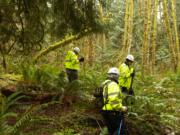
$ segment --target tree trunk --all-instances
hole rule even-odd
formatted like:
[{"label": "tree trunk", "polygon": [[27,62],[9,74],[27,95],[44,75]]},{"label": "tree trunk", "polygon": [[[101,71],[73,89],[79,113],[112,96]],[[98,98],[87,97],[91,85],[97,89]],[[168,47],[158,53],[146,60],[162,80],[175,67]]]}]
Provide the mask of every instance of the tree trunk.
[{"label": "tree trunk", "polygon": [[0,50],[2,57],[2,62],[3,60],[2,65],[2,66],[4,70],[5,74],[7,71],[7,63],[5,51],[3,46],[1,44],[0,46]]},{"label": "tree trunk", "polygon": [[[99,42],[100,40],[99,44],[100,44],[102,49],[101,54],[101,56],[100,56],[102,60],[101,65],[103,69],[103,57],[104,49],[106,42],[105,33],[102,33],[99,38],[100,39]],[[102,21],[103,22],[104,22],[103,11],[102,5],[100,4],[99,6],[100,18]]]},{"label": "tree trunk", "polygon": [[173,31],[175,32],[175,55],[176,63],[177,61],[175,68],[176,66],[175,71],[177,71],[179,64],[179,40],[177,27],[177,23],[176,10],[176,1],[175,0],[171,0],[172,4],[172,15],[173,19],[174,27]]},{"label": "tree trunk", "polygon": [[175,51],[173,40],[173,36],[170,23],[168,11],[168,7],[167,0],[163,0],[163,10],[164,14],[165,26],[167,32],[169,45],[171,56],[172,54],[171,61],[173,65],[173,69],[176,70],[177,68],[176,54]]},{"label": "tree trunk", "polygon": [[128,27],[129,25],[129,30],[128,35],[129,33],[128,39],[129,43],[128,44],[128,52],[130,55],[131,51],[133,36],[133,24],[134,10],[134,5],[133,0],[130,0],[129,11],[130,16],[129,19],[129,23]]},{"label": "tree trunk", "polygon": [[142,74],[147,73],[145,72],[149,71],[149,64],[150,66],[149,62],[150,58],[149,59],[150,55],[149,56],[150,52],[150,48],[151,32],[151,23],[152,25],[151,21],[152,23],[151,17],[152,19],[151,11],[152,13],[152,7],[151,0],[145,0],[145,5],[143,6],[145,6],[144,10],[145,8],[144,15],[144,42],[142,48]]},{"label": "tree trunk", "polygon": [[126,0],[126,9],[125,14],[125,18],[124,22],[125,20],[124,27],[124,33],[123,44],[122,48],[125,53],[126,51],[127,42],[128,30],[128,22],[129,18],[128,20],[129,16],[129,10],[128,12],[129,8],[129,5],[128,0]]},{"label": "tree trunk", "polygon": [[153,21],[153,27],[152,42],[152,66],[151,67],[153,75],[155,72],[156,58],[156,47],[157,33],[157,15],[158,1],[156,0],[154,0],[154,9],[153,7],[154,11],[153,9],[154,16]]},{"label": "tree trunk", "polygon": [[141,18],[142,16],[142,0],[138,0],[138,13]]},{"label": "tree trunk", "polygon": [[130,53],[132,41],[133,35],[132,37],[133,29],[133,25],[134,9],[134,4],[133,0],[126,0],[126,6],[125,17],[124,32],[123,41],[122,54],[123,58],[126,54],[127,56],[127,53]]},{"label": "tree trunk", "polygon": [[93,51],[94,51],[93,47],[94,49],[93,45],[94,35],[92,35],[89,37],[89,41],[88,44],[89,42],[88,47],[88,57],[89,65],[92,66],[93,62]]},{"label": "tree trunk", "polygon": [[101,55],[101,65],[103,69],[104,66],[104,62],[103,61],[104,57],[104,53],[106,42],[106,37],[104,33],[102,35],[102,42],[101,41],[100,44],[102,43],[102,48]]},{"label": "tree trunk", "polygon": [[6,74],[7,72],[7,66],[6,55],[4,54],[2,54],[3,60],[3,68],[5,72]]}]

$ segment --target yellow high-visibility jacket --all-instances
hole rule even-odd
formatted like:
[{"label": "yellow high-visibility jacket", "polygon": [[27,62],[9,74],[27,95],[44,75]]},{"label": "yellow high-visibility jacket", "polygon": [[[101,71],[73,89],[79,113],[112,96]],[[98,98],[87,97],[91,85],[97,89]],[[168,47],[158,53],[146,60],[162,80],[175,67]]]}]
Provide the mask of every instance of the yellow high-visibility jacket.
[{"label": "yellow high-visibility jacket", "polygon": [[65,58],[65,68],[75,70],[79,70],[79,67],[80,63],[77,55],[72,51],[68,51],[68,52]]},{"label": "yellow high-visibility jacket", "polygon": [[110,81],[108,84],[104,86],[103,90],[103,94],[104,106],[103,106],[102,110],[113,111],[120,111],[122,107],[122,93],[119,86],[116,82],[109,80],[107,80],[103,83],[107,83],[105,82]]},{"label": "yellow high-visibility jacket", "polygon": [[131,73],[133,73],[134,69],[131,67],[130,67],[124,63],[120,65],[119,70],[120,71],[119,82],[120,87],[126,87],[129,91],[129,89],[131,85],[132,77],[131,78]]}]

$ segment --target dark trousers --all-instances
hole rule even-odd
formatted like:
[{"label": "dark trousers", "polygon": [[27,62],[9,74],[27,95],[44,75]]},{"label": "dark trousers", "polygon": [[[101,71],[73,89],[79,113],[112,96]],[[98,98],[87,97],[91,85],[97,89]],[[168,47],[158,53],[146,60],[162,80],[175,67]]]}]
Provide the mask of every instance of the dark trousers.
[{"label": "dark trousers", "polygon": [[128,95],[134,96],[135,94],[133,88],[128,89],[125,87],[121,87],[122,94],[123,93],[124,93]]},{"label": "dark trousers", "polygon": [[130,88],[129,90],[125,87],[121,87],[122,94],[123,92],[126,96],[123,102],[124,105],[129,106],[127,105],[132,105],[134,101],[132,97],[133,96],[135,95],[133,88]]},{"label": "dark trousers", "polygon": [[66,68],[66,72],[69,82],[71,82],[78,79],[78,71],[77,70],[67,69]]},{"label": "dark trousers", "polygon": [[118,135],[118,131],[120,128],[120,123],[121,125],[120,135],[125,135],[126,131],[125,123],[124,121],[124,117],[123,113],[115,111],[101,111],[101,113],[104,119],[105,123],[107,126],[108,127],[109,135]]}]

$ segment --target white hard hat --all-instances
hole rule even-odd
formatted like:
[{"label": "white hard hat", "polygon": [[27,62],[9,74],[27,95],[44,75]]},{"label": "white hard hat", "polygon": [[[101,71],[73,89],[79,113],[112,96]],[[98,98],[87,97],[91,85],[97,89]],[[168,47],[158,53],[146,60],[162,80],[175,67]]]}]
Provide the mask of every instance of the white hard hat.
[{"label": "white hard hat", "polygon": [[79,47],[75,47],[73,50],[77,53],[78,53],[79,55],[80,51]]},{"label": "white hard hat", "polygon": [[127,59],[133,62],[134,60],[134,56],[130,54],[128,54],[126,58]]},{"label": "white hard hat", "polygon": [[113,67],[109,69],[108,74],[113,74],[120,75],[118,68],[114,67]]}]

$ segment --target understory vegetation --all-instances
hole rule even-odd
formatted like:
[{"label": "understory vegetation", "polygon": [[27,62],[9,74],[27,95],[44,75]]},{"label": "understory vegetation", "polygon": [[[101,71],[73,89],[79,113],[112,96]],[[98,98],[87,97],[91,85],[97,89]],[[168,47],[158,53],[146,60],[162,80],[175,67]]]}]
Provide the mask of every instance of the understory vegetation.
[{"label": "understory vegetation", "polygon": [[[40,68],[33,68],[33,66],[23,67],[23,76],[16,88],[19,92],[12,95],[6,98],[1,94],[1,134],[19,134],[34,135],[38,134],[69,135],[87,135],[98,134],[104,129],[104,125],[102,119],[94,102],[93,91],[106,77],[106,71],[103,73],[99,71],[90,70],[85,73],[80,74],[81,80],[76,81],[71,84],[68,84],[67,79],[62,71],[57,72],[56,68],[49,65],[44,67]],[[126,120],[129,132],[134,135],[159,134],[166,134],[166,132],[172,132],[176,134],[180,133],[180,115],[178,108],[180,108],[179,92],[180,84],[180,71],[176,74],[171,72],[167,73],[159,79],[159,76],[145,76],[142,81],[142,77],[138,72],[135,81],[134,87],[136,95],[135,97],[131,98],[130,102],[132,102],[128,108],[128,112],[126,116]],[[33,101],[32,97],[28,97],[21,96],[23,92],[40,93],[48,92],[46,91],[58,93],[56,97],[50,99],[44,99],[43,102]],[[54,82],[53,85],[46,83],[45,84],[47,77]],[[31,72],[31,75],[30,75],[26,72]],[[40,71],[43,74],[39,74]]]}]

